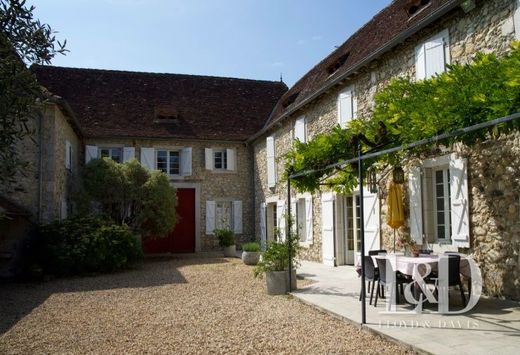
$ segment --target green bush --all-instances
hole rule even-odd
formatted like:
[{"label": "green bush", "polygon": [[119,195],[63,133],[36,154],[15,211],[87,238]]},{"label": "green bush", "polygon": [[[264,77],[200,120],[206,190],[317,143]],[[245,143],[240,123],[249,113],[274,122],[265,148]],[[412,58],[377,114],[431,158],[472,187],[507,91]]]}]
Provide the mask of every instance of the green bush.
[{"label": "green bush", "polygon": [[38,261],[42,268],[44,273],[58,276],[83,274],[93,272],[110,272],[124,268],[139,260],[143,255],[136,239],[127,226],[118,225],[96,218],[72,218],[62,221],[57,221],[41,227],[40,236],[41,251],[38,257]]},{"label": "green bush", "polygon": [[242,244],[242,250],[246,252],[258,252],[261,250],[260,245],[259,243],[255,242],[250,242]]},{"label": "green bush", "polygon": [[235,245],[234,234],[231,230],[227,229],[215,229],[214,232],[219,241],[219,245],[222,247],[228,247],[234,245]]}]

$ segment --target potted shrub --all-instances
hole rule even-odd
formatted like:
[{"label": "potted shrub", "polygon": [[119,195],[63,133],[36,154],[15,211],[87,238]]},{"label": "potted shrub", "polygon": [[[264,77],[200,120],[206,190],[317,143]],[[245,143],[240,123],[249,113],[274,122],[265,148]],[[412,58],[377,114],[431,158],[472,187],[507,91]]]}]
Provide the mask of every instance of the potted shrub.
[{"label": "potted shrub", "polygon": [[226,257],[235,257],[236,255],[236,247],[234,238],[234,234],[231,230],[227,229],[215,229],[214,233],[217,237],[219,241],[219,245],[224,248],[223,249],[225,258]]},{"label": "potted shrub", "polygon": [[270,295],[278,295],[287,293],[289,290],[289,243],[291,243],[291,256],[292,260],[291,281],[291,290],[296,289],[296,269],[298,265],[297,257],[299,250],[299,239],[297,234],[292,233],[287,240],[283,242],[270,242],[266,250],[262,255],[261,259],[254,270],[255,277],[260,277],[265,273],[266,277],[267,293]]},{"label": "potted shrub", "polygon": [[247,265],[255,265],[259,262],[260,254],[260,244],[256,242],[250,242],[242,245],[242,251],[243,249],[242,257],[242,261]]}]

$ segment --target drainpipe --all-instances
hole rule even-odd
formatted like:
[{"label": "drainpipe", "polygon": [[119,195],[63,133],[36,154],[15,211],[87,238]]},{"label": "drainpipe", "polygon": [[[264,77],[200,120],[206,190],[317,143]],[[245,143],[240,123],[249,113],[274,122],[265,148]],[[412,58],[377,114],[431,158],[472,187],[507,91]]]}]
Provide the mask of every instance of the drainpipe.
[{"label": "drainpipe", "polygon": [[38,153],[39,151],[38,164],[38,213],[37,220],[40,224],[42,220],[42,213],[43,179],[43,122],[43,118],[44,114],[40,112],[38,115],[39,142],[39,146]]}]

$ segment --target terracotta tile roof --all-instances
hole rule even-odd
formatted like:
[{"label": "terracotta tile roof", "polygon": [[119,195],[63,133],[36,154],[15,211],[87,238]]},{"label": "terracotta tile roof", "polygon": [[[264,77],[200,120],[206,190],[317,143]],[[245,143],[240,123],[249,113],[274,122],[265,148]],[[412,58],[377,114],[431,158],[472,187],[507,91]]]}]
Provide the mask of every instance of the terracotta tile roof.
[{"label": "terracotta tile roof", "polygon": [[284,83],[278,82],[216,77],[173,74],[165,74],[70,68],[47,66],[33,66],[39,82],[53,94],[62,97],[69,104],[76,116],[86,137],[153,137],[244,141],[263,127],[279,98],[288,90]]},{"label": "terracotta tile roof", "polygon": [[452,7],[461,2],[458,0],[394,0],[391,4],[384,8],[333,52],[314,67],[297,82],[281,99],[274,110],[270,119],[266,124],[266,128],[283,118],[293,109],[301,105],[305,100],[309,100],[317,91],[331,83],[335,83],[342,77],[372,55],[376,54],[400,35],[413,28],[419,26],[434,15]]}]

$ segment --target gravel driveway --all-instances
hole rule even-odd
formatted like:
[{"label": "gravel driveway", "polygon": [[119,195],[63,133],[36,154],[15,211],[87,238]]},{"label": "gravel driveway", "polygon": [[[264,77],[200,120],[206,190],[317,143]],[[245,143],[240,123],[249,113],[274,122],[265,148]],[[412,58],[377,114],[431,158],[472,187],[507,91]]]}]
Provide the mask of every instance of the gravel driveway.
[{"label": "gravel driveway", "polygon": [[211,258],[150,259],[136,269],[116,274],[91,277],[56,280],[40,284],[0,285],[0,353],[203,353],[313,353],[406,353],[406,349],[318,311],[287,296],[267,296],[265,292],[265,280],[254,279],[250,268],[237,259]]}]

